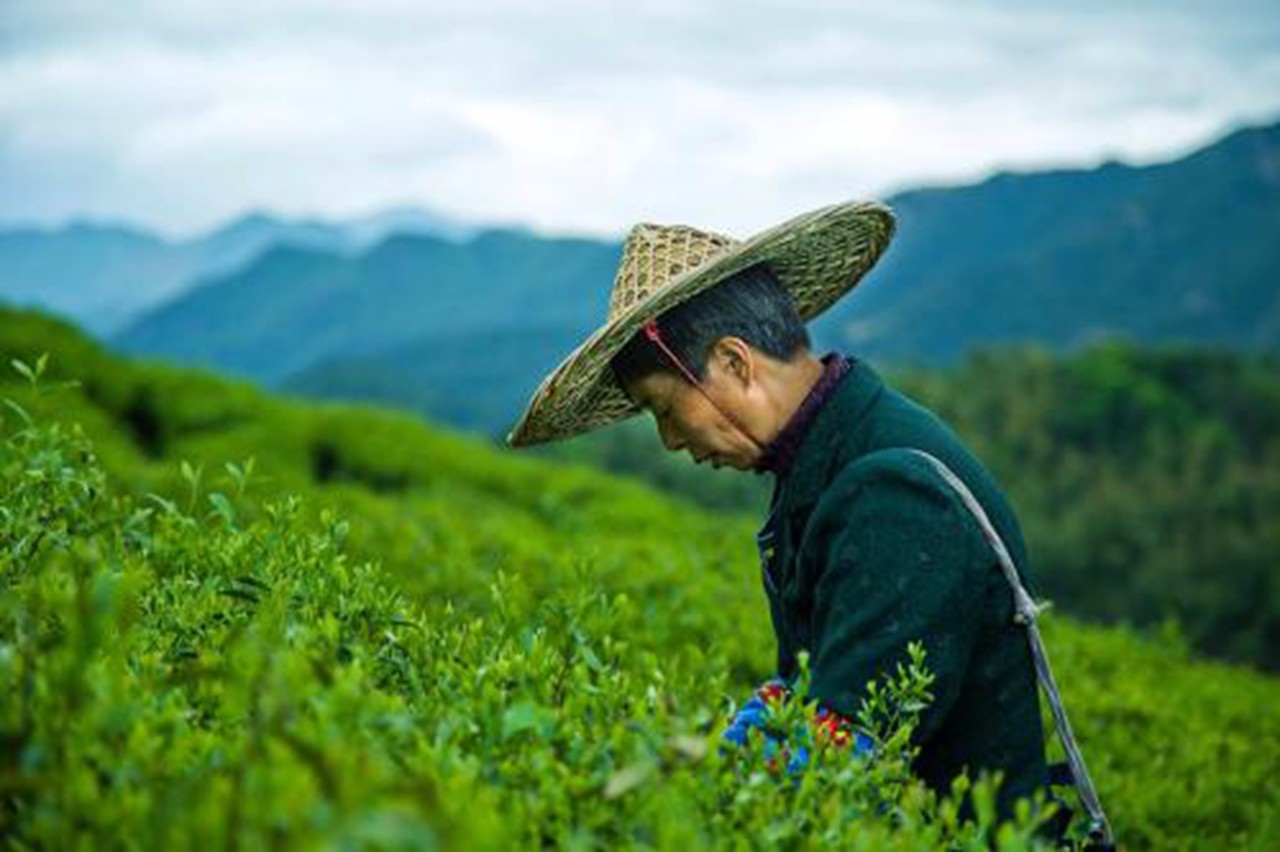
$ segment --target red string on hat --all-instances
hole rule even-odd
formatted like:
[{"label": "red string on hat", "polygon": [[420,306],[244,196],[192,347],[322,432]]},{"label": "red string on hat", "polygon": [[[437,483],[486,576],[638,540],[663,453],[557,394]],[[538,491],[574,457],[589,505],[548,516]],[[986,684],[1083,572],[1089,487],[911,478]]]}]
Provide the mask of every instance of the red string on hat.
[{"label": "red string on hat", "polygon": [[723,417],[758,448],[764,448],[763,444],[752,436],[737,418],[718,404],[716,400],[709,394],[702,384],[669,347],[663,339],[659,330],[656,319],[649,319],[643,327],[643,332],[648,339],[653,342],[689,383],[694,386]]}]

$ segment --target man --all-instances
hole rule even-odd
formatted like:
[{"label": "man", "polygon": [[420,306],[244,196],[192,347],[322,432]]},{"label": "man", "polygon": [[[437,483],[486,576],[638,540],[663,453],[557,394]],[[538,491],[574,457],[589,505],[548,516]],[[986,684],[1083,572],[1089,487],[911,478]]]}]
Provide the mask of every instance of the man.
[{"label": "man", "polygon": [[866,363],[836,354],[815,357],[804,324],[857,284],[885,250],[895,228],[891,213],[880,204],[836,204],[793,219],[742,243],[684,226],[638,225],[626,240],[606,323],[544,380],[509,439],[513,446],[559,439],[650,410],[664,446],[703,463],[771,474],[775,479],[774,499],[762,536],[763,578],[778,644],[777,671],[783,682],[795,678],[799,651],[810,652],[811,698],[836,717],[854,717],[867,683],[893,671],[911,641],[923,641],[934,680],[934,701],[920,718],[916,772],[942,793],[960,772],[1000,771],[1004,777],[997,808],[1008,817],[1015,800],[1044,787],[1046,770],[1035,670],[1025,630],[1014,621],[1014,598],[984,532],[957,492],[917,450],[924,450],[952,470],[976,497],[1026,580],[1027,554],[1014,513],[990,476],[947,426],[925,409],[893,390]]}]

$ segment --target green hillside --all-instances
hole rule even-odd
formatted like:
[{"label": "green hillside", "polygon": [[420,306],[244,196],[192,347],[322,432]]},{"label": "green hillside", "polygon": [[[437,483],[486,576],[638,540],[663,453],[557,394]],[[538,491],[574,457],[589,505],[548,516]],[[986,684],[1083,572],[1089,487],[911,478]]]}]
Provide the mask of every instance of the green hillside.
[{"label": "green hillside", "polygon": [[[1027,847],[1029,827],[956,826],[954,806],[934,804],[902,773],[903,729],[877,714],[882,747],[872,762],[822,759],[795,784],[770,772],[757,752],[722,754],[713,746],[730,705],[770,672],[771,637],[751,547],[752,521],[712,514],[592,471],[504,453],[400,415],[296,404],[205,375],[121,362],[68,329],[32,314],[2,313],[3,354],[32,366],[48,351],[48,368],[35,384],[7,370],[0,462],[0,756],[0,830],[15,848],[507,848],[512,847],[841,848]],[[1270,780],[1280,755],[1280,684],[1250,671],[1196,661],[1174,635],[1159,643],[1053,616],[1046,637],[1092,771],[1126,848],[1272,848],[1280,839],[1280,795]],[[979,785],[977,813],[986,814],[990,793]],[[906,676],[901,699],[924,683]]]}]

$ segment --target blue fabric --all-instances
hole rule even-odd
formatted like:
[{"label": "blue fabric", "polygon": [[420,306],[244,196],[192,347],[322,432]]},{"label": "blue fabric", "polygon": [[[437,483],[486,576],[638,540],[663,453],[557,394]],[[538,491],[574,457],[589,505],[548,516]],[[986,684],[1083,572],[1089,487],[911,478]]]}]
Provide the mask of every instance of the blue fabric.
[{"label": "blue fabric", "polygon": [[764,730],[769,711],[765,701],[757,694],[753,694],[750,700],[745,703],[735,716],[732,722],[722,735],[723,739],[740,746],[745,746],[747,742],[748,731],[752,728],[758,728]]},{"label": "blue fabric", "polygon": [[[809,761],[809,752],[806,746],[801,745],[791,750],[790,756],[786,768],[787,774],[793,776],[802,773]],[[766,740],[764,748],[764,754],[767,760],[775,760],[778,756],[778,752],[784,748],[776,738],[766,735]]]}]

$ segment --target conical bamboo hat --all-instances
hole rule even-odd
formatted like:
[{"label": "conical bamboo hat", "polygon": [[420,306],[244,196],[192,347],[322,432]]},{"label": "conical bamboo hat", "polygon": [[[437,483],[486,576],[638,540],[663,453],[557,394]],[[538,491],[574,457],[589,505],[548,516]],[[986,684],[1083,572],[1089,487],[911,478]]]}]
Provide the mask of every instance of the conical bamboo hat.
[{"label": "conical bamboo hat", "polygon": [[896,221],[887,206],[874,202],[850,202],[823,207],[791,219],[743,241],[682,225],[638,224],[629,232],[617,272],[605,323],[562,361],[541,383],[507,440],[513,447],[560,440],[625,419],[640,411],[615,381],[609,362],[647,321],[744,269],[764,261],[792,296],[800,317],[806,321],[822,313],[858,283],[877,261],[892,238]]}]

